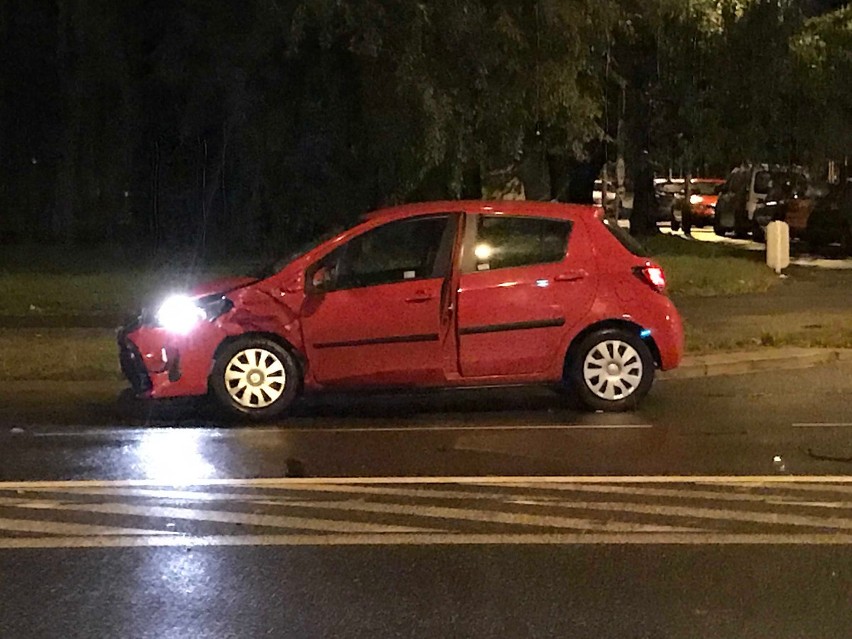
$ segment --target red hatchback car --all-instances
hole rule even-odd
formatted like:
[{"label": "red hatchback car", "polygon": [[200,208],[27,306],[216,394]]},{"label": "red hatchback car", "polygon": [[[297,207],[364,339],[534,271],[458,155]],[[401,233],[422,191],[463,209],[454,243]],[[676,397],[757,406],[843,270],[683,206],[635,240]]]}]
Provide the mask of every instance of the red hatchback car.
[{"label": "red hatchback car", "polygon": [[205,284],[186,295],[169,297],[153,312],[144,311],[118,333],[122,370],[140,397],[161,398],[210,394],[232,413],[257,420],[279,415],[303,392],[365,388],[408,388],[532,384],[556,384],[573,391],[588,408],[615,411],[633,408],[651,387],[655,370],[677,367],[683,350],[683,328],[676,308],[664,293],[665,277],[660,267],[648,261],[626,232],[607,224],[596,207],[522,201],[450,201],[399,206],[368,215],[361,223],[284,261],[259,278],[233,278]]}]

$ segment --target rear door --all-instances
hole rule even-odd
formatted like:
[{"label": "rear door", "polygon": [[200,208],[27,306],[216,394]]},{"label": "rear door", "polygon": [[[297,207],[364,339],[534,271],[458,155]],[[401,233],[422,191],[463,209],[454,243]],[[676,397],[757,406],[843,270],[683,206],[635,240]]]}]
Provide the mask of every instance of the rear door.
[{"label": "rear door", "polygon": [[458,320],[459,366],[462,377],[521,376],[542,373],[564,354],[559,352],[566,329],[586,313],[594,294],[594,275],[591,271],[589,247],[584,242],[582,226],[566,219],[495,214],[471,216],[466,228],[458,296]]}]

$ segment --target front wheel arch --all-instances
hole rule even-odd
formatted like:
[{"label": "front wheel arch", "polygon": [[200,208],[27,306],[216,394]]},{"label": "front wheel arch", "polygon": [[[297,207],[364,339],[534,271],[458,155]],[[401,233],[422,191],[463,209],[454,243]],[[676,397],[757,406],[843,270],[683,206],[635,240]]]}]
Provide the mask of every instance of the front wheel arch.
[{"label": "front wheel arch", "polygon": [[253,338],[265,340],[269,340],[276,343],[287,351],[294,359],[298,365],[301,379],[304,380],[307,369],[307,362],[303,354],[284,338],[280,334],[262,331],[253,331],[229,336],[222,340],[217,347],[210,363],[210,374],[208,374],[208,390],[209,388],[209,377],[215,367],[217,361],[224,349],[234,342],[240,340],[247,338]]},{"label": "front wheel arch", "polygon": [[[301,394],[304,384],[304,371],[302,359],[293,347],[279,336],[262,332],[252,332],[233,336],[222,341],[215,353],[208,378],[208,400],[214,402],[228,417],[241,420],[262,421],[282,415]],[[265,349],[272,358],[278,357],[279,369],[284,371],[285,378],[290,381],[280,392],[280,397],[265,398],[273,402],[269,405],[247,406],[237,394],[236,399],[223,380],[232,357],[242,349]],[[274,373],[268,373],[270,381]],[[246,369],[235,369],[242,371]]]}]

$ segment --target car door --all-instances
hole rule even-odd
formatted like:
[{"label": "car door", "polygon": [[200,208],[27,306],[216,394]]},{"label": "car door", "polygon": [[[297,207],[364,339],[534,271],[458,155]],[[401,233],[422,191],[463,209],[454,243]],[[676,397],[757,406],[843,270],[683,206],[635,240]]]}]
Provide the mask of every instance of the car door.
[{"label": "car door", "polygon": [[556,358],[564,356],[560,351],[566,329],[587,312],[593,298],[595,283],[588,244],[582,240],[582,226],[565,219],[500,215],[478,215],[467,225],[458,291],[458,332],[460,373],[464,377],[510,376],[517,377],[540,374],[552,367]]},{"label": "car door", "polygon": [[443,214],[392,221],[358,235],[308,269],[305,279],[309,282],[319,274],[325,277],[320,286],[308,292],[302,315],[302,328],[311,375],[322,385],[410,385],[440,382],[444,377],[442,350],[445,346],[448,329],[447,306],[448,286],[459,215]]}]

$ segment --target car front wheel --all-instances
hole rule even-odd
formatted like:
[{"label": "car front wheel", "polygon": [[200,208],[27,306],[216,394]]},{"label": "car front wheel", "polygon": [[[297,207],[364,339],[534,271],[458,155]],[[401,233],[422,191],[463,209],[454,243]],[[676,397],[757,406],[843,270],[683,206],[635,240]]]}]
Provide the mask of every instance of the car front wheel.
[{"label": "car front wheel", "polygon": [[210,385],[213,395],[221,406],[232,416],[258,420],[273,418],[283,413],[297,397],[301,384],[300,370],[293,356],[278,343],[268,339],[247,337],[239,339],[225,346],[218,355],[211,374]]},{"label": "car front wheel", "polygon": [[604,329],[591,334],[584,338],[574,351],[568,364],[567,381],[570,389],[586,407],[594,410],[621,411],[633,409],[649,391],[654,377],[654,362],[649,348],[639,336],[622,329]]}]

